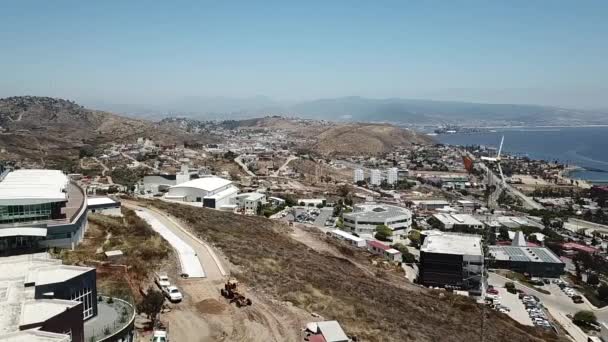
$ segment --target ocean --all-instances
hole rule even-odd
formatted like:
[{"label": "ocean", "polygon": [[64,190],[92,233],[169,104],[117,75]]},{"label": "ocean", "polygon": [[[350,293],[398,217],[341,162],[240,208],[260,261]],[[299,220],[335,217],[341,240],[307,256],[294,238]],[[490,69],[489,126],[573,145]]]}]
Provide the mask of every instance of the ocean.
[{"label": "ocean", "polygon": [[481,145],[498,147],[502,135],[505,136],[503,151],[513,155],[526,156],[530,158],[555,161],[566,164],[579,166],[587,169],[579,169],[570,173],[570,177],[587,180],[594,183],[608,183],[608,127],[570,127],[566,128],[519,128],[497,129],[491,132],[458,134],[441,134],[434,137],[439,142],[452,145]]}]

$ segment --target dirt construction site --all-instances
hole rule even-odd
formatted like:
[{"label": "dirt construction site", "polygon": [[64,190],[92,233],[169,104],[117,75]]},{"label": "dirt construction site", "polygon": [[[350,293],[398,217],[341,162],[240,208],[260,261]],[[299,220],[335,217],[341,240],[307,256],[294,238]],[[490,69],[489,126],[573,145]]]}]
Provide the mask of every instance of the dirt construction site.
[{"label": "dirt construction site", "polygon": [[[203,279],[178,279],[177,284],[184,294],[184,300],[177,304],[170,304],[171,310],[161,315],[161,319],[168,324],[171,341],[303,341],[301,330],[307,322],[322,320],[338,320],[347,333],[361,341],[456,341],[479,340],[481,332],[479,322],[482,312],[479,306],[467,298],[421,288],[407,281],[397,267],[379,267],[377,263],[370,263],[370,254],[327,239],[323,234],[305,229],[288,227],[281,223],[260,217],[246,216],[176,204],[149,200],[135,203],[140,207],[151,210],[173,224],[175,229],[196,242],[198,254],[209,276]],[[483,333],[485,341],[560,341],[559,337],[520,324],[497,312],[487,312]],[[252,301],[252,306],[238,307],[219,294],[229,276],[239,281],[239,290]],[[212,266],[207,265],[210,249],[225,270],[226,276],[214,272]],[[177,266],[171,278],[177,280]]]},{"label": "dirt construction site", "polygon": [[[184,298],[180,303],[168,303],[169,310],[160,314],[161,321],[169,328],[170,341],[301,341],[300,330],[311,318],[309,314],[290,305],[278,303],[239,284],[239,289],[252,302],[251,306],[238,307],[219,293],[230,276],[232,265],[216,251],[212,249],[205,243],[189,233],[186,227],[181,223],[158,210],[142,208],[134,202],[126,201],[122,204],[133,210],[145,210],[150,213],[180,238],[194,248],[206,274],[206,278],[186,279],[179,277],[180,271],[179,261],[175,260],[161,269],[162,273],[167,273],[183,294]],[[140,332],[139,341],[150,341],[150,333]]]}]

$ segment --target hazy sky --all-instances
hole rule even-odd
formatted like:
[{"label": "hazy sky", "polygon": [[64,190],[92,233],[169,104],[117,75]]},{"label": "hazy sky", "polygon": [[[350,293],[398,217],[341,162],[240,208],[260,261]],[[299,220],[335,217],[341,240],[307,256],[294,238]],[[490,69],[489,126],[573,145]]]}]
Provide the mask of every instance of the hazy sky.
[{"label": "hazy sky", "polygon": [[186,96],[213,96],[244,97],[263,95],[280,100],[299,100],[336,96],[399,97],[507,103],[532,103],[579,107],[608,107],[608,1],[513,1],[275,1],[212,1],[67,1],[4,1],[0,6],[0,96],[31,94],[63,97],[86,102],[102,101],[110,103],[160,103]]}]

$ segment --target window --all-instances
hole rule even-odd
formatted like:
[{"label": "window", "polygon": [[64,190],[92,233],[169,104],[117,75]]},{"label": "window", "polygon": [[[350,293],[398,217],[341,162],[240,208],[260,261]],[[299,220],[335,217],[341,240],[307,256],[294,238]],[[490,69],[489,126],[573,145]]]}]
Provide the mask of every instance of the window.
[{"label": "window", "polygon": [[83,302],[83,319],[89,318],[93,316],[93,303],[94,303],[91,289],[87,288],[82,288],[74,292],[73,292],[70,299],[76,301]]}]

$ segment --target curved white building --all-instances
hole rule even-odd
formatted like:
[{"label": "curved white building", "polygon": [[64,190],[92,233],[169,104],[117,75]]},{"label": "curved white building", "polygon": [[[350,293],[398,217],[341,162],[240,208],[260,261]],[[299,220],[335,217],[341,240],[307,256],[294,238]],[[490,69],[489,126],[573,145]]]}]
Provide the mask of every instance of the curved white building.
[{"label": "curved white building", "polygon": [[356,205],[353,212],[343,214],[344,226],[360,236],[365,237],[373,237],[377,226],[380,225],[387,225],[393,232],[393,242],[402,241],[406,239],[412,224],[412,215],[410,210],[397,206],[384,204],[366,203],[367,204]]},{"label": "curved white building", "polygon": [[238,188],[234,186],[232,182],[228,180],[218,177],[212,176],[210,177],[205,177],[178,184],[170,187],[168,192],[165,196],[165,199],[177,201],[190,202],[202,202],[204,207],[220,209],[223,206],[235,204],[235,197],[238,192]]}]

